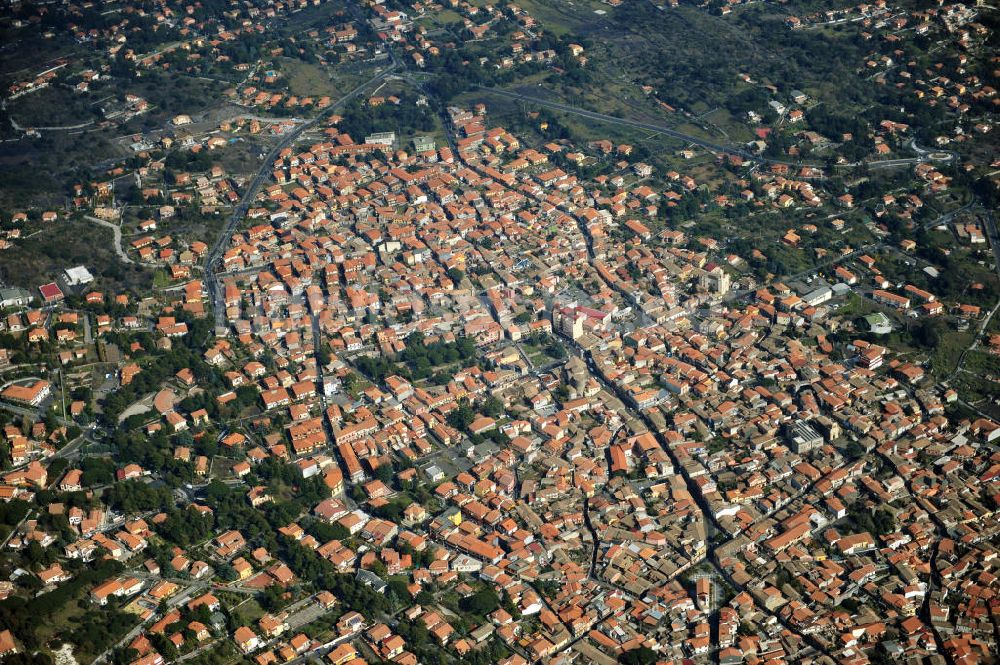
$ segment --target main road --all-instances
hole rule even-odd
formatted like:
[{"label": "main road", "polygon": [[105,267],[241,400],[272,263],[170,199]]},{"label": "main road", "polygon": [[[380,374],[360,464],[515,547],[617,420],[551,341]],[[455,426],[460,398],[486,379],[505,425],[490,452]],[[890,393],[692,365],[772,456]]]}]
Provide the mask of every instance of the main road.
[{"label": "main road", "polygon": [[[769,158],[737,146],[721,144],[658,124],[614,116],[528,95],[514,91],[491,87],[478,86],[478,89],[484,92],[546,107],[587,118],[613,124],[622,125],[655,132],[717,152],[736,155],[763,163],[802,167],[823,168],[823,165],[803,162]],[[864,163],[854,163],[849,166],[867,166],[871,168],[881,168],[915,164],[930,161],[950,161],[956,157],[955,153],[945,152],[929,152],[918,147],[912,141],[910,147],[919,155],[914,158],[904,158]]]},{"label": "main road", "polygon": [[226,250],[232,235],[241,222],[260,189],[270,175],[274,163],[281,151],[290,146],[307,130],[313,127],[337,109],[352,99],[374,83],[380,82],[396,69],[395,63],[383,71],[357,86],[326,109],[320,115],[288,132],[271,150],[263,159],[261,166],[248,185],[238,204],[234,208],[226,225],[204,262],[205,283],[211,300],[217,332],[226,328],[225,308],[222,290],[218,276],[215,271],[217,264]]},{"label": "main road", "polygon": [[822,168],[821,164],[811,164],[767,158],[736,146],[721,144],[658,124],[618,117],[536,97],[498,88],[479,86],[478,89],[484,92],[550,108],[594,120],[656,132],[689,143],[718,152],[740,156],[750,160],[776,164],[785,164],[791,166],[811,166],[815,168]]}]

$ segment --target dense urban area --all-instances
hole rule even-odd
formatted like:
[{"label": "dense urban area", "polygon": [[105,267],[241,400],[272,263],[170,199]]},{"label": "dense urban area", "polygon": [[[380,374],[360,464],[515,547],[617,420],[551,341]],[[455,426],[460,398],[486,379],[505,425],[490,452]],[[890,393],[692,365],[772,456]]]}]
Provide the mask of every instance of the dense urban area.
[{"label": "dense urban area", "polygon": [[1000,152],[997,139],[1000,7],[985,0],[513,0],[9,0],[0,13],[0,657],[10,665],[706,664],[959,665],[997,662],[1000,627],[1000,299]]}]

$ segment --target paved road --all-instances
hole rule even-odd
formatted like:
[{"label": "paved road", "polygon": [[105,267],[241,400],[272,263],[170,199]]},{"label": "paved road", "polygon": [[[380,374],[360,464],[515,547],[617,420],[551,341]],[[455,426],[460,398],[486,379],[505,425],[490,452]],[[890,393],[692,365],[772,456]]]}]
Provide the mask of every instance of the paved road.
[{"label": "paved road", "polygon": [[215,268],[229,244],[229,240],[272,171],[274,162],[283,149],[293,144],[304,132],[317,124],[344,104],[352,99],[372,84],[382,80],[396,69],[394,64],[384,71],[361,84],[342,97],[312,120],[297,127],[284,136],[264,158],[260,168],[251,181],[239,202],[233,210],[229,220],[212,249],[207,256],[204,263],[205,281],[214,313],[216,329],[220,330],[226,327],[223,293]]},{"label": "paved road", "polygon": [[944,162],[951,161],[952,157],[951,153],[941,153],[942,157],[935,157],[936,152],[931,154],[922,154],[921,156],[910,158],[902,158],[865,162],[859,163],[871,169],[887,168],[910,165],[935,161],[939,161]]},{"label": "paved road", "polygon": [[65,126],[23,127],[11,116],[9,116],[11,125],[14,130],[23,132],[28,130],[41,131],[65,131],[85,128],[94,124],[93,120],[73,125]]},{"label": "paved road", "polygon": [[26,416],[36,420],[40,418],[39,409],[31,409],[14,405],[6,402],[0,402],[0,409],[7,411],[16,415]]},{"label": "paved road", "polygon": [[[161,615],[157,612],[135,626],[122,638],[113,646],[101,654],[93,661],[95,665],[99,665],[109,657],[114,649],[128,644],[133,640],[150,625],[156,621]],[[208,587],[207,582],[197,582],[181,593],[172,597],[167,600],[167,606],[171,609],[192,598],[196,597],[205,591]]]},{"label": "paved road", "polygon": [[958,159],[960,156],[957,152],[943,149],[934,150],[920,147],[917,143],[915,139],[912,139],[905,145],[920,156],[928,156],[935,161],[950,161]]},{"label": "paved road", "polygon": [[[823,168],[822,164],[811,164],[805,162],[768,158],[737,146],[720,144],[658,124],[617,117],[508,90],[480,86],[479,89],[485,92],[543,106],[595,120],[652,131],[718,152],[738,155],[750,160],[772,164],[782,164],[792,166],[810,166],[816,168]],[[912,141],[910,146],[919,156],[912,158],[904,158],[874,162],[859,162],[848,166],[867,166],[871,168],[883,168],[914,164],[931,161],[951,161],[957,155],[946,151],[932,152],[919,148]]]},{"label": "paved road", "polygon": [[87,439],[85,434],[81,434],[81,435],[61,448],[49,458],[51,459],[68,458],[74,457],[80,448],[86,443],[91,443],[91,441]]},{"label": "paved road", "polygon": [[749,160],[775,164],[785,164],[791,166],[810,166],[821,169],[823,165],[767,158],[736,146],[719,144],[703,138],[684,133],[663,125],[617,117],[580,108],[503,89],[480,86],[478,89],[488,93],[542,106],[596,120],[613,124],[623,125],[655,132],[718,152],[741,156]]},{"label": "paved road", "polygon": [[122,262],[128,264],[135,263],[126,254],[122,245],[122,236],[120,226],[93,216],[87,215],[83,215],[86,220],[111,229],[114,235],[114,248],[116,253]]},{"label": "paved road", "polygon": [[589,579],[597,581],[598,579],[595,574],[597,566],[600,546],[601,542],[597,531],[593,525],[590,516],[589,497],[584,496],[583,510],[584,524],[591,536],[591,553],[588,574]]},{"label": "paved road", "polygon": [[286,621],[289,632],[296,631],[300,628],[315,621],[333,609],[325,608],[316,601],[314,597],[310,596],[308,600],[311,601],[304,607],[291,611]]},{"label": "paved road", "polygon": [[35,514],[35,510],[28,510],[25,515],[10,532],[0,545],[0,549],[6,548],[7,544],[15,534],[17,534],[24,522]]},{"label": "paved road", "polygon": [[4,390],[8,387],[12,385],[28,381],[35,382],[45,380],[41,377],[37,376],[25,376],[10,380],[0,384],[0,391]]}]

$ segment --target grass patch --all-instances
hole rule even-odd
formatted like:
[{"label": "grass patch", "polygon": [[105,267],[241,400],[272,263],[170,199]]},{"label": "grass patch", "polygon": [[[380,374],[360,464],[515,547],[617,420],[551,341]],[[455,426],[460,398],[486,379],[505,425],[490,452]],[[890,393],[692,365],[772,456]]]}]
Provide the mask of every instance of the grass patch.
[{"label": "grass patch", "polygon": [[[47,644],[54,638],[60,634],[64,627],[71,625],[81,618],[86,612],[80,605],[79,601],[75,600],[64,605],[50,620],[40,624],[37,630],[38,643]],[[56,643],[55,647],[60,646]]]},{"label": "grass patch", "polygon": [[878,307],[871,303],[852,291],[846,298],[844,303],[837,311],[837,316],[844,318],[853,318],[866,315],[876,311],[881,311]]},{"label": "grass patch", "polygon": [[346,88],[346,82],[342,85],[334,85],[330,75],[321,65],[309,63],[291,58],[282,58],[278,61],[292,95],[307,96],[337,95],[341,88]]},{"label": "grass patch", "polygon": [[258,621],[265,613],[264,609],[260,605],[257,600],[251,597],[242,602],[232,609],[233,614],[238,624],[243,625],[251,625]]},{"label": "grass patch", "polygon": [[956,377],[953,383],[953,387],[960,393],[965,400],[972,404],[976,404],[987,398],[994,398],[1000,391],[1000,384],[994,381],[989,380],[981,376],[967,372],[961,372]]},{"label": "grass patch", "polygon": [[942,337],[930,357],[931,369],[936,376],[945,376],[954,371],[962,354],[972,342],[974,335],[968,332],[963,333],[955,332]]}]

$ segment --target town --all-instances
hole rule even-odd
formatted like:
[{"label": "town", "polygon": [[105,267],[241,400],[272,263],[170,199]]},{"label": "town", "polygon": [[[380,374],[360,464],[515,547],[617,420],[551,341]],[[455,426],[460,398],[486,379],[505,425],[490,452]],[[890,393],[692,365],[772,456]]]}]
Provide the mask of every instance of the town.
[{"label": "town", "polygon": [[[45,59],[4,61],[3,150],[63,152],[45,192],[11,172],[0,206],[0,657],[6,662],[66,665],[457,663],[721,663],[993,663],[997,655],[1000,474],[1000,264],[996,122],[996,9],[980,3],[915,3],[581,2],[220,1],[190,4],[154,2],[16,4],[5,10],[4,35],[59,45]],[[836,110],[823,80],[768,81],[755,55],[727,82],[728,100],[705,109],[640,70],[618,75],[615,42],[600,37],[636,15],[725,26],[762,24],[789,53],[805,40],[850,42],[861,113]],[[86,119],[57,116],[87,106]]]}]

